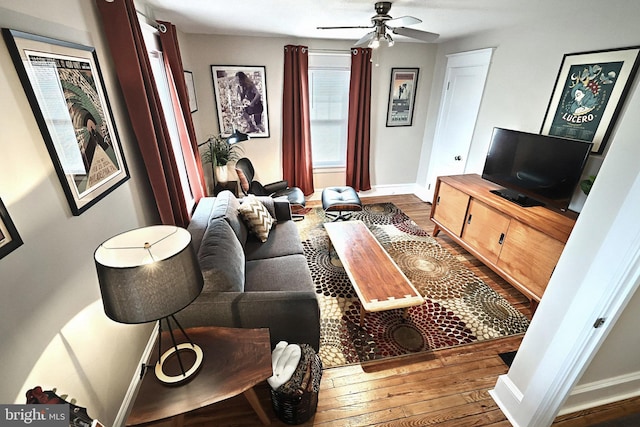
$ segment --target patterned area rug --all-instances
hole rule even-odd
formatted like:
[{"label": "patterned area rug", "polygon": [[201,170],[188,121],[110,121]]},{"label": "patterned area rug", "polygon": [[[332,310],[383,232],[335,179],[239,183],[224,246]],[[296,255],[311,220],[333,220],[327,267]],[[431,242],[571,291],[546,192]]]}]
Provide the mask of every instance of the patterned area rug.
[{"label": "patterned area rug", "polygon": [[348,277],[334,251],[329,252],[329,239],[322,224],[329,221],[321,208],[313,208],[298,225],[305,252],[315,285],[321,309],[321,342],[320,354],[325,368],[370,361],[449,347],[524,333],[529,323],[525,317],[446,250],[392,203],[364,205],[362,212],[354,212],[352,219],[363,221],[409,279],[427,301],[422,305],[409,308],[406,317],[403,310],[392,310],[366,314],[363,327],[359,327],[360,317],[360,303]]}]

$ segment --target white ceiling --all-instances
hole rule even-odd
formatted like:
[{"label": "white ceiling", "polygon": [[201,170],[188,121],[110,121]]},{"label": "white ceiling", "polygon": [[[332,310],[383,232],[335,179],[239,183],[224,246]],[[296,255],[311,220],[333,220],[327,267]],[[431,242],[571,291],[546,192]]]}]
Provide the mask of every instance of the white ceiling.
[{"label": "white ceiling", "polygon": [[[351,40],[355,41],[371,30],[363,29],[335,30],[317,30],[317,26],[332,26],[371,25],[370,19],[375,13],[374,6],[375,0],[152,0],[136,0],[136,4],[146,16],[154,19],[170,21],[180,30],[187,33],[219,34],[261,36],[280,36],[302,38],[317,38]],[[549,10],[558,11],[560,5],[554,0],[395,0],[389,13],[392,19],[407,15],[422,19],[422,23],[409,27],[440,34],[439,42],[445,41],[483,31],[522,24],[545,14],[549,15]],[[398,41],[409,41],[403,36],[393,36]]]}]

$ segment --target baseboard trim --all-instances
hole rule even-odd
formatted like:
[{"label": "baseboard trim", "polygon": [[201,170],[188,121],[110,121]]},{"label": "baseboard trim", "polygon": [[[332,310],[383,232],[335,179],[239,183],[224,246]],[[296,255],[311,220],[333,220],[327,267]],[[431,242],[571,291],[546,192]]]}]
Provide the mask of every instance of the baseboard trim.
[{"label": "baseboard trim", "polygon": [[508,375],[500,375],[497,381],[494,389],[489,390],[490,395],[513,427],[521,427],[516,421],[514,416],[510,412],[509,408],[515,407],[521,403],[524,396],[517,386],[512,382]]},{"label": "baseboard trim", "polygon": [[628,374],[622,375],[576,386],[572,391],[565,404],[559,412],[559,416],[605,405],[627,399],[640,396],[640,371]]},{"label": "baseboard trim", "polygon": [[[373,186],[371,190],[357,192],[360,197],[389,196],[387,195],[415,194],[418,195],[419,187],[415,184],[394,184],[388,185]],[[316,189],[313,195],[308,198],[308,200],[321,200],[322,189]]]},{"label": "baseboard trim", "polygon": [[142,364],[146,364],[150,360],[151,352],[153,351],[159,332],[159,326],[157,322],[148,341],[144,351],[137,366],[126,394],[114,422],[114,426],[124,427],[126,426],[126,422],[142,382],[140,379],[140,371]]}]

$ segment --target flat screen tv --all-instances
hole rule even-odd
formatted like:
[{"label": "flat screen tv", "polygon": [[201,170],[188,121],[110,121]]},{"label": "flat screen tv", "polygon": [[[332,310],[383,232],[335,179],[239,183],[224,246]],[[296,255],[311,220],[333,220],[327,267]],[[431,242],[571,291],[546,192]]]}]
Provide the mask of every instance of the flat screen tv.
[{"label": "flat screen tv", "polygon": [[522,206],[546,206],[553,209],[566,210],[580,178],[592,147],[591,143],[500,128],[494,128],[482,176],[487,180],[504,187],[493,192]]}]

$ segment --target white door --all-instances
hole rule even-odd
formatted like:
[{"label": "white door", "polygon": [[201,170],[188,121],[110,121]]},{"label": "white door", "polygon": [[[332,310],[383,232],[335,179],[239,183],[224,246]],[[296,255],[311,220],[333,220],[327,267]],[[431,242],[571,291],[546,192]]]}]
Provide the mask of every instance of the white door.
[{"label": "white door", "polygon": [[464,173],[467,162],[467,158],[484,89],[486,78],[493,49],[489,48],[481,50],[448,55],[447,68],[433,146],[427,172],[426,195],[426,200],[432,201],[437,177],[444,175],[454,175]]}]

